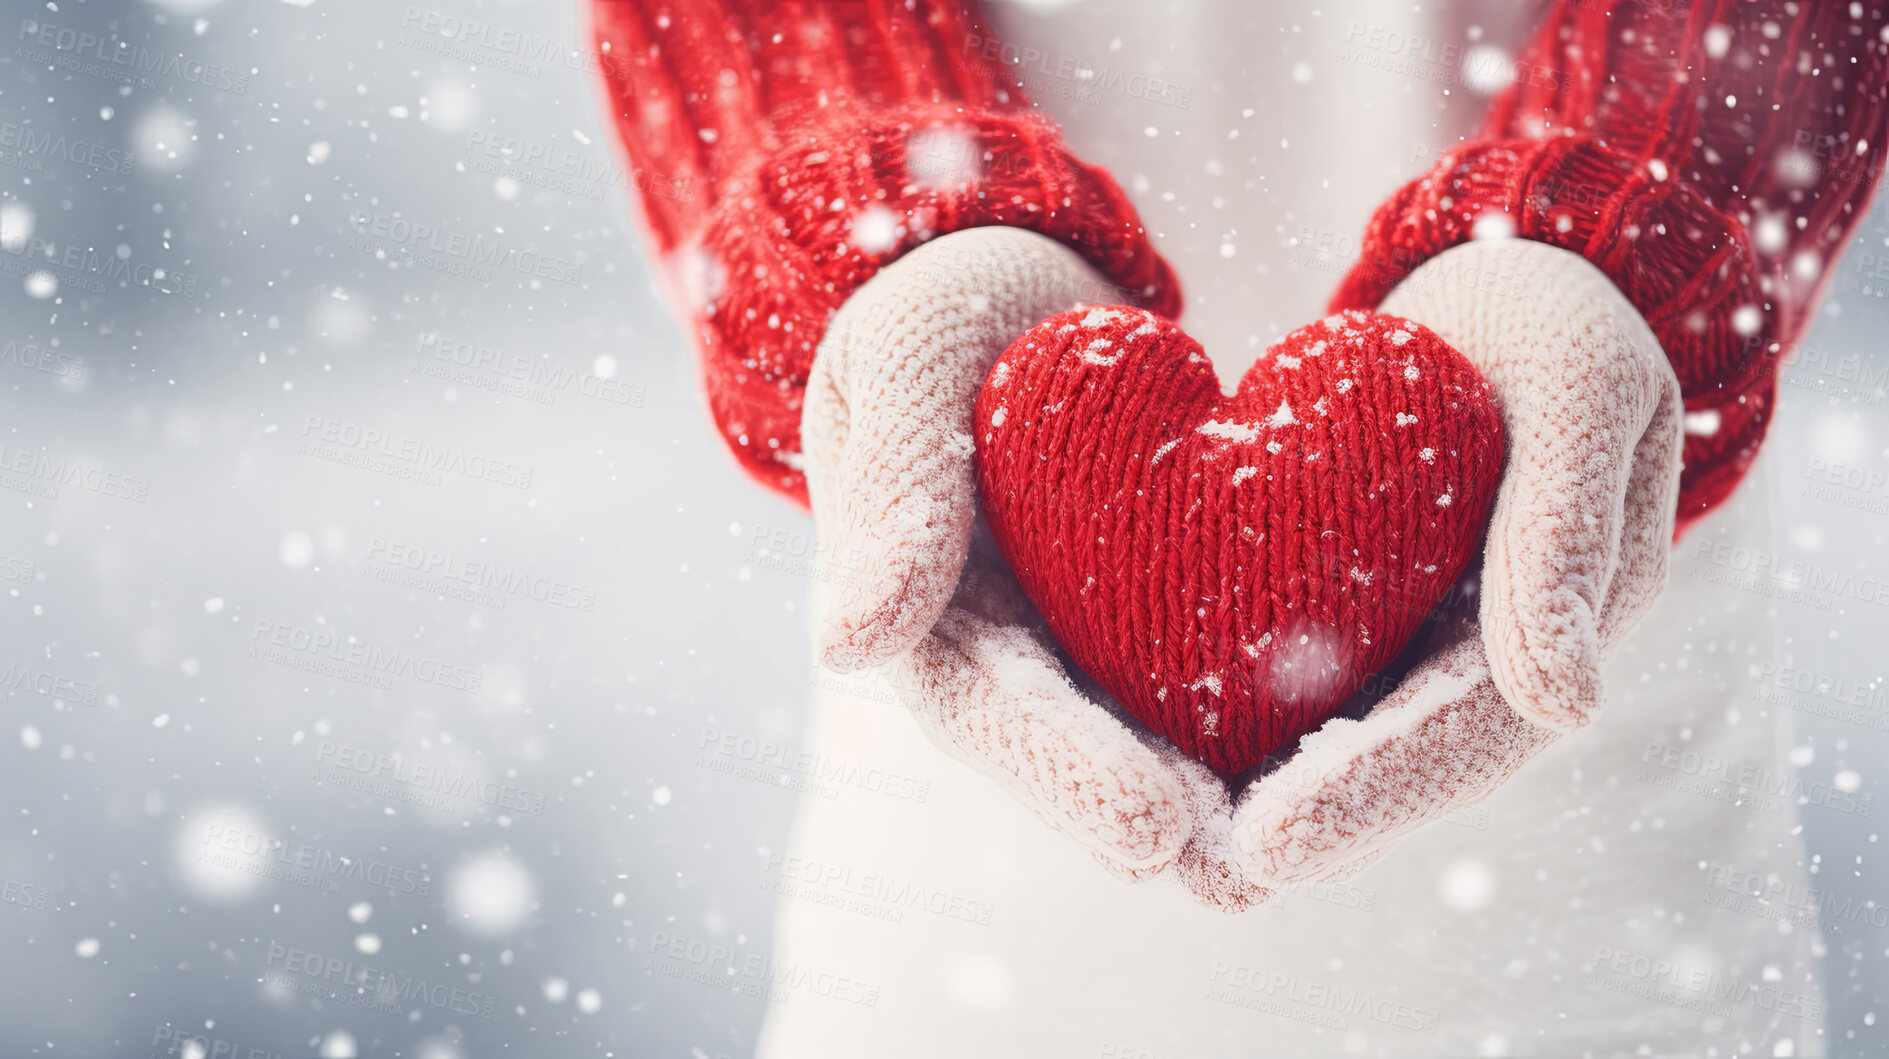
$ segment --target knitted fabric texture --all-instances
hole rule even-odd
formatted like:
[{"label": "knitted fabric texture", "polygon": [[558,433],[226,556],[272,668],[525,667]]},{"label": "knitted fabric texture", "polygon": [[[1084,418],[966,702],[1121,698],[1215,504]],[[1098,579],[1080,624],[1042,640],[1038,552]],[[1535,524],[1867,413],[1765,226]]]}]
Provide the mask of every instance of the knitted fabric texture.
[{"label": "knitted fabric texture", "polygon": [[664,256],[668,294],[695,331],[713,417],[741,464],[762,482],[806,503],[799,431],[804,390],[816,349],[834,312],[877,271],[918,245],[947,232],[991,224],[1027,228],[1067,244],[1117,285],[1100,300],[1130,301],[1177,315],[1181,298],[1171,270],[1154,252],[1129,202],[1110,176],[1069,154],[1054,123],[1034,113],[1001,62],[983,59],[987,37],[973,4],[879,0],[839,3],[697,0],[645,3],[596,0],[593,30],[618,128],[633,166],[649,237]]},{"label": "knitted fabric texture", "polygon": [[[1679,485],[1682,411],[1679,383],[1649,324],[1625,301],[1618,285],[1583,257],[1535,240],[1482,240],[1452,248],[1425,264],[1383,302],[1384,310],[1422,321],[1471,362],[1497,395],[1509,461],[1493,508],[1481,574],[1479,624],[1495,684],[1514,709],[1547,728],[1565,731],[1582,725],[1603,700],[1601,664],[1612,645],[1607,630],[1622,636],[1652,604],[1664,584]],[[1478,291],[1454,281],[1464,275],[1501,275],[1509,282],[1493,291]]]},{"label": "knitted fabric texture", "polygon": [[1057,314],[1019,337],[993,367],[976,403],[977,477],[992,535],[1023,587],[1076,663],[1153,730],[1222,774],[1237,774],[1323,721],[1360,683],[1390,663],[1478,550],[1502,465],[1502,433],[1490,388],[1471,365],[1429,330],[1407,319],[1357,312],[1339,314],[1296,331],[1261,356],[1228,399],[1199,345],[1168,320],[1132,308],[1098,307]]},{"label": "knitted fabric texture", "polygon": [[[1582,256],[1537,242],[1485,239],[1446,250],[1416,270],[1385,302],[1382,310],[1423,322],[1466,358],[1495,391],[1506,427],[1507,464],[1491,517],[1478,606],[1464,609],[1455,595],[1440,612],[1437,640],[1386,698],[1361,719],[1333,718],[1303,740],[1295,757],[1248,788],[1233,817],[1236,858],[1255,879],[1274,884],[1320,878],[1357,867],[1409,831],[1485,796],[1600,703],[1600,666],[1648,612],[1666,581],[1678,488],[1681,410],[1677,381],[1652,332],[1613,282]],[[1457,282],[1462,275],[1510,276],[1514,284],[1497,290]]]},{"label": "knitted fabric texture", "polygon": [[1682,384],[1688,416],[1679,519],[1681,530],[1730,494],[1755,456],[1774,403],[1776,365],[1799,343],[1829,282],[1831,266],[1868,210],[1889,135],[1889,0],[1850,4],[1712,0],[1682,6],[1666,0],[1604,0],[1589,4],[1554,5],[1517,68],[1518,81],[1491,106],[1478,139],[1447,151],[1428,172],[1390,197],[1367,226],[1361,259],[1331,302],[1334,308],[1370,308],[1422,261],[1479,233],[1501,230],[1582,253],[1614,281],[1654,329]]},{"label": "knitted fabric texture", "polygon": [[[1422,266],[1385,301],[1385,312],[1423,323],[1471,363],[1494,391],[1508,433],[1481,594],[1448,594],[1438,630],[1454,649],[1405,650],[1415,668],[1372,681],[1396,689],[1362,720],[1327,719],[1285,764],[1236,795],[1217,774],[1139,726],[1132,730],[1102,690],[1063,666],[1043,622],[986,536],[969,533],[973,412],[980,382],[1014,337],[1103,280],[1071,250],[1032,232],[989,226],[941,237],[886,268],[845,304],[822,344],[808,390],[805,430],[811,499],[824,546],[813,620],[830,663],[837,648],[849,667],[898,660],[913,667],[917,722],[950,753],[990,774],[1042,819],[1082,843],[1106,869],[1127,880],[1164,872],[1208,906],[1234,912],[1267,899],[1264,880],[1337,879],[1362,867],[1398,837],[1488,793],[1597,702],[1598,664],[1638,621],[1664,584],[1678,487],[1681,412],[1677,381],[1653,334],[1615,285],[1581,255],[1524,239],[1481,240],[1447,250]],[[1506,275],[1516,282],[1502,291],[1456,282],[1461,275]]]},{"label": "knitted fabric texture", "polygon": [[[941,749],[990,776],[1048,825],[1069,835],[1112,872],[1158,871],[1178,857],[1192,832],[1183,777],[1163,764],[1164,749],[1142,743],[1116,715],[1073,686],[1052,638],[985,533],[973,533],[972,406],[988,369],[1016,336],[1107,282],[1068,247],[1035,233],[1004,227],[983,227],[942,236],[882,270],[841,307],[822,342],[808,387],[804,433],[809,493],[822,544],[812,617],[816,627],[842,634],[820,636],[828,665],[838,656],[849,670],[878,662],[909,668],[913,719]],[[869,627],[877,634],[872,644],[854,636]],[[884,604],[855,609],[861,597]]]}]

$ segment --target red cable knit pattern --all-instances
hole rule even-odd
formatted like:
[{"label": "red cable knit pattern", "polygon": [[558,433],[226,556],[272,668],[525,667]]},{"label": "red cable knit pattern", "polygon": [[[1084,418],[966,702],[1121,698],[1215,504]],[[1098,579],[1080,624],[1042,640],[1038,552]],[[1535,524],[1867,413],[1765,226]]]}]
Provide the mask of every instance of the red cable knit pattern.
[{"label": "red cable knit pattern", "polygon": [[[1610,276],[1654,327],[1680,378],[1690,415],[1679,513],[1681,529],[1730,494],[1755,456],[1773,405],[1776,362],[1803,336],[1828,282],[1831,267],[1867,211],[1889,135],[1889,0],[1860,3],[1706,0],[1688,6],[1665,0],[1599,0],[1588,4],[1553,6],[1523,60],[1526,76],[1491,106],[1479,140],[1458,147],[1381,209],[1366,232],[1364,258],[1334,300],[1334,307],[1372,306],[1386,289],[1381,274],[1402,275],[1444,248],[1469,238],[1473,221],[1488,213],[1506,213],[1520,235],[1580,251]],[[1516,166],[1520,138],[1569,143],[1564,152],[1534,155],[1545,167]]]},{"label": "red cable knit pattern", "polygon": [[671,298],[694,325],[715,421],[743,466],[762,481],[805,503],[799,433],[802,396],[816,348],[834,311],[879,269],[926,240],[971,226],[1006,225],[1032,229],[1069,245],[1120,286],[1097,300],[1132,300],[1173,316],[1181,309],[1178,286],[1166,263],[1155,254],[1127,199],[1109,176],[1069,155],[1054,124],[1030,111],[1001,68],[976,59],[982,38],[974,8],[948,3],[871,0],[763,3],[759,0],[678,0],[663,5],[596,0],[595,30],[620,134],[636,170],[647,230],[665,254]]},{"label": "red cable knit pattern", "polygon": [[1299,329],[1262,355],[1227,399],[1201,347],[1170,321],[1133,309],[1103,307],[1059,313],[1020,336],[994,365],[976,403],[978,487],[994,539],[1029,597],[1076,663],[1152,729],[1219,773],[1235,775],[1324,721],[1360,684],[1395,658],[1479,549],[1503,461],[1502,429],[1487,382],[1446,341],[1408,319],[1348,312]]},{"label": "red cable knit pattern", "polygon": [[[1367,245],[1390,249],[1380,264],[1375,258],[1346,275],[1333,304],[1349,307],[1377,304],[1396,284],[1434,253],[1470,240],[1477,225],[1494,216],[1519,236],[1581,253],[1622,289],[1660,339],[1685,393],[1746,387],[1766,368],[1767,318],[1755,311],[1764,298],[1756,285],[1757,260],[1738,226],[1687,185],[1655,178],[1646,168],[1583,138],[1561,137],[1547,140],[1476,141],[1447,152],[1431,174],[1399,190],[1375,215],[1366,237]],[[1507,276],[1463,276],[1457,281],[1501,293]],[[1758,330],[1743,336],[1733,326],[1738,308],[1753,307],[1745,319]]]}]

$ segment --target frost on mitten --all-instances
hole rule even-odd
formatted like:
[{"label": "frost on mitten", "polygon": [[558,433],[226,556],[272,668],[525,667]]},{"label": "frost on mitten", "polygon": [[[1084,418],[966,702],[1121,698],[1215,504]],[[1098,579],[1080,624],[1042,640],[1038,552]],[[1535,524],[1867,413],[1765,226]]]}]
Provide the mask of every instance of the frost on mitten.
[{"label": "frost on mitten", "polygon": [[1681,530],[1728,496],[1755,457],[1774,404],[1776,365],[1802,338],[1827,286],[1831,267],[1868,210],[1889,134],[1889,0],[1819,4],[1764,0],[1702,0],[1689,6],[1662,0],[1601,0],[1588,4],[1552,6],[1519,67],[1526,75],[1492,104],[1478,137],[1447,152],[1428,172],[1393,195],[1368,225],[1362,258],[1333,300],[1333,308],[1370,308],[1426,258],[1478,235],[1510,232],[1580,252],[1610,277],[1652,326],[1680,379],[1688,415],[1679,521]]},{"label": "frost on mitten", "polygon": [[816,349],[834,311],[879,269],[940,234],[996,224],[1033,230],[1070,246],[1117,285],[1091,300],[1139,303],[1170,316],[1180,312],[1179,288],[1114,180],[1069,154],[1054,123],[1033,112],[1005,66],[993,58],[974,6],[930,0],[869,0],[816,4],[702,0],[643,3],[596,0],[592,8],[609,98],[634,171],[649,237],[662,254],[669,297],[694,330],[714,419],[743,467],[764,483],[806,503],[799,433],[803,393]]}]

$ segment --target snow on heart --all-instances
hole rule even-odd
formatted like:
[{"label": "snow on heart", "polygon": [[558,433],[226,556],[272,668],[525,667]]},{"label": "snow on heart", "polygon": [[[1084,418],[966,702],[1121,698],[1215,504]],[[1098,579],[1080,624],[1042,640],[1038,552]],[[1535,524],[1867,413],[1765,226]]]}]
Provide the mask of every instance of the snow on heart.
[{"label": "snow on heart", "polygon": [[1478,549],[1503,458],[1499,419],[1486,383],[1437,335],[1409,320],[1361,312],[1339,313],[1295,332],[1262,355],[1227,398],[1200,346],[1167,319],[1129,307],[1076,309],[1045,321],[1016,340],[993,367],[978,397],[976,471],[986,518],[1007,561],[1071,658],[1143,722],[1222,774],[1239,773],[1316,726],[1402,649]]}]

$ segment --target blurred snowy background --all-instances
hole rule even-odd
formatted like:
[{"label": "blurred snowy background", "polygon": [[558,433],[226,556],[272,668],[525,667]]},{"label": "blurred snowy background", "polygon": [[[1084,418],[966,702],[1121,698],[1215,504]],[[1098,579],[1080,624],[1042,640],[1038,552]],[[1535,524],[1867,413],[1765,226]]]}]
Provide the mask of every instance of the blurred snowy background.
[{"label": "blurred snowy background", "polygon": [[[732,959],[766,958],[773,902],[767,856],[780,850],[797,795],[771,763],[793,753],[811,672],[804,651],[810,523],[739,475],[707,424],[686,344],[658,301],[631,218],[630,183],[606,124],[577,1],[374,3],[325,0],[63,0],[10,5],[0,57],[0,506],[0,966],[0,1055],[742,1056],[751,1053],[762,1002],[649,957],[654,938],[685,938]],[[1209,349],[1236,360],[1319,311],[1372,204],[1468,127],[1526,26],[1511,4],[1446,4],[1461,37],[1387,49],[1348,4],[1261,14],[1242,4],[1148,6],[1140,31],[1085,15],[1083,3],[994,7],[1012,39],[1161,80],[1176,92],[1033,85],[1081,153],[1118,174],[1189,285],[1188,327]],[[1730,709],[1790,708],[1798,722],[1795,786],[1824,901],[1861,911],[1822,926],[1831,1006],[1822,1023],[1833,1055],[1888,1048],[1889,922],[1874,812],[1885,794],[1888,498],[1882,336],[1889,323],[1889,217],[1878,211],[1836,277],[1825,320],[1789,368],[1766,471],[1778,480],[1780,654]],[[1435,118],[1401,130],[1395,169],[1332,165],[1305,134],[1414,97]],[[1244,308],[1253,289],[1285,285],[1306,309],[1298,318],[1254,319]]]}]

